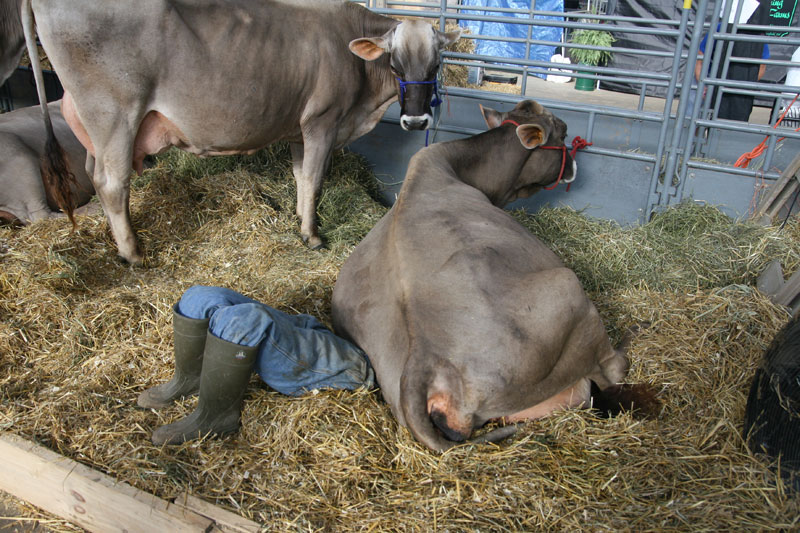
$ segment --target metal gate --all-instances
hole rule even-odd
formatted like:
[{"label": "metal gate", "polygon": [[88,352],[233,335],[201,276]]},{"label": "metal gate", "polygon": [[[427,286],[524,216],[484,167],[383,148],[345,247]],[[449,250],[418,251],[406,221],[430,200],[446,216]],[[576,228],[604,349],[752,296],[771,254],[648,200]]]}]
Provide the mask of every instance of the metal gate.
[{"label": "metal gate", "polygon": [[[789,105],[800,90],[800,86],[785,84],[783,77],[800,63],[791,61],[791,52],[800,46],[800,32],[790,0],[782,0],[783,12],[775,13],[776,2],[701,0],[691,6],[669,4],[656,16],[634,16],[624,10],[637,8],[635,1],[611,0],[581,6],[573,11],[537,11],[536,0],[520,8],[524,1],[472,0],[407,1],[369,0],[358,2],[383,15],[425,17],[440,27],[455,23],[464,26],[469,21],[525,30],[487,34],[470,32],[461,37],[476,42],[509,43],[524,51],[517,57],[444,51],[444,63],[469,68],[471,82],[481,78],[473,73],[490,72],[517,77],[517,83],[506,93],[489,91],[485,86],[454,87],[445,78],[446,102],[436,110],[437,128],[430,134],[399,131],[397,105],[393,105],[377,129],[350,146],[366,156],[374,165],[389,202],[398,189],[409,158],[425,144],[474,134],[485,130],[477,103],[504,110],[524,98],[534,98],[567,122],[570,136],[579,135],[593,144],[577,154],[579,174],[571,190],[557,189],[511,205],[533,210],[544,204],[568,205],[594,217],[612,219],[624,224],[645,222],[653,212],[689,198],[719,206],[728,215],[745,218],[765,189],[775,183],[800,150],[797,117]],[[549,74],[596,81],[620,94],[627,93],[634,104],[622,106],[592,101],[592,97],[577,99],[574,84],[544,81]],[[571,49],[591,49],[611,52],[613,60],[598,66],[567,64],[535,54],[543,48],[568,57]],[[745,121],[719,118],[722,101],[731,97],[754,97],[754,114]],[[608,30],[617,41],[610,47],[575,44],[569,41],[577,30]],[[765,64],[771,79],[744,81],[731,75],[738,68],[758,67]],[[747,46],[760,50],[766,44],[772,52],[769,58],[734,55]],[[693,76],[698,52],[703,44],[709,52],[702,55],[698,80]],[[558,39],[540,38],[542,28],[557,28]],[[754,25],[750,10],[754,2],[765,15]],[[645,38],[660,46],[634,46]]]}]

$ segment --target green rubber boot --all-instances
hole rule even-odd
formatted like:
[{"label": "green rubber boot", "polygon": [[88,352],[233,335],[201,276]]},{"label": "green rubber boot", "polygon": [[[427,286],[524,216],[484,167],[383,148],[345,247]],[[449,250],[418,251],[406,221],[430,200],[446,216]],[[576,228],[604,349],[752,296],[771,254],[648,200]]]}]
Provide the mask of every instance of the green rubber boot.
[{"label": "green rubber boot", "polygon": [[186,317],[177,312],[177,303],[173,308],[173,326],[175,371],[171,380],[151,388],[141,393],[137,400],[137,405],[144,408],[161,408],[169,405],[176,399],[182,396],[188,396],[196,393],[199,387],[203,356],[208,331],[209,319],[194,319]]},{"label": "green rubber boot", "polygon": [[210,433],[220,436],[239,430],[242,403],[258,352],[258,346],[251,347],[235,344],[219,338],[209,332],[207,337],[200,383],[198,406],[195,411],[183,419],[155,430],[151,439],[154,445],[177,444],[204,436]]}]

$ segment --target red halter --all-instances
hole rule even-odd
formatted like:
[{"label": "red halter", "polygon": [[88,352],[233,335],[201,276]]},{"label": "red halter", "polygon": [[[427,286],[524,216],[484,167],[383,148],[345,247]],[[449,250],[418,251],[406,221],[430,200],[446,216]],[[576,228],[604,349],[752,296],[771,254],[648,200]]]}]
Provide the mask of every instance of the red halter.
[{"label": "red halter", "polygon": [[[541,149],[562,150],[562,161],[559,175],[554,184],[548,187],[542,187],[546,190],[552,190],[559,184],[563,176],[565,167],[567,150],[565,146],[547,146],[541,145],[537,147]],[[575,157],[577,150],[593,144],[588,142],[577,135],[572,142],[572,149],[570,152],[571,157]],[[506,119],[500,125],[511,124],[519,128],[520,124],[510,119]],[[569,191],[571,185],[571,181],[567,186],[566,190]]]}]

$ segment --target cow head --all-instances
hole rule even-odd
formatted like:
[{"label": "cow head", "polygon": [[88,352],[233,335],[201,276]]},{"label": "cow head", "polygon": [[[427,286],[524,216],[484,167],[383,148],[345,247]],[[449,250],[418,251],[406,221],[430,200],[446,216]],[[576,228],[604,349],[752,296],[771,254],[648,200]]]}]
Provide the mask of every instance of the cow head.
[{"label": "cow head", "polygon": [[508,201],[531,196],[542,188],[553,188],[557,182],[571,183],[576,177],[577,168],[573,158],[565,144],[567,125],[535,101],[528,100],[519,102],[515,108],[508,112],[500,112],[490,108],[479,106],[489,128],[507,128],[515,133],[516,140],[530,152],[518,177],[513,185],[513,193]]},{"label": "cow head", "polygon": [[365,60],[372,61],[387,53],[390,57],[389,65],[397,83],[397,90],[401,108],[400,126],[406,130],[425,130],[433,124],[431,102],[436,93],[436,78],[439,67],[439,55],[441,50],[458,39],[461,33],[460,29],[446,33],[438,31],[426,22],[418,20],[409,20],[400,23],[381,37],[366,37],[353,40],[349,46],[353,53]]}]

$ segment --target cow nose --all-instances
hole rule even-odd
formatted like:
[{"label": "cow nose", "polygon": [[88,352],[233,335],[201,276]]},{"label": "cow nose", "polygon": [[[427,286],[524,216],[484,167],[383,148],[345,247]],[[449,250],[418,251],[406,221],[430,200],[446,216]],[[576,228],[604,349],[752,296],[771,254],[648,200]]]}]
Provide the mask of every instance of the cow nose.
[{"label": "cow nose", "polygon": [[412,130],[423,130],[428,129],[430,122],[430,116],[426,114],[421,116],[413,116],[403,115],[400,120],[401,127],[405,130],[409,131]]}]

